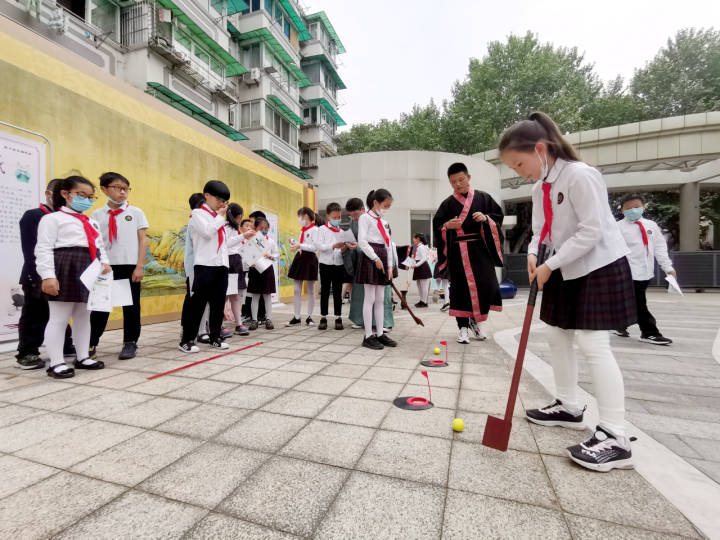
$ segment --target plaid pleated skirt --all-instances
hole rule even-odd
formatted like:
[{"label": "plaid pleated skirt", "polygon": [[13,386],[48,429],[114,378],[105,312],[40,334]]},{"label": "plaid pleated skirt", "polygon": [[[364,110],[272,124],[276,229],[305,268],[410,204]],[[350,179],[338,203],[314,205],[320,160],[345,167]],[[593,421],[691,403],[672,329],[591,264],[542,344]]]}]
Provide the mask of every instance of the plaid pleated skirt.
[{"label": "plaid pleated skirt", "polygon": [[288,272],[288,277],[294,280],[305,281],[318,281],[318,260],[316,254],[312,252],[298,252],[295,256]]},{"label": "plaid pleated skirt", "polygon": [[91,256],[87,247],[67,247],[54,249],[54,261],[56,277],[59,283],[59,292],[58,296],[44,295],[50,301],[87,303],[89,295],[89,291],[80,280],[80,276],[88,267],[92,262]]},{"label": "plaid pleated skirt", "polygon": [[[388,281],[388,277],[385,273],[381,273],[377,268],[374,261],[370,260],[367,256],[363,256],[356,270],[355,279],[355,283],[377,285],[386,285]],[[380,259],[387,270],[388,251],[384,244],[376,243],[369,243],[375,253]]]},{"label": "plaid pleated skirt", "polygon": [[413,274],[412,279],[415,280],[420,280],[429,279],[433,276],[429,265],[426,261],[423,264],[417,267],[413,270]]},{"label": "plaid pleated skirt", "polygon": [[259,273],[254,267],[251,267],[248,274],[249,276],[247,292],[253,294],[271,294],[276,292],[275,275],[273,266],[269,266],[263,273]]},{"label": "plaid pleated skirt", "polygon": [[623,257],[582,277],[570,280],[563,280],[559,270],[554,270],[543,288],[540,319],[550,325],[564,329],[609,330],[624,328],[636,323],[637,319],[632,276],[627,257]]}]

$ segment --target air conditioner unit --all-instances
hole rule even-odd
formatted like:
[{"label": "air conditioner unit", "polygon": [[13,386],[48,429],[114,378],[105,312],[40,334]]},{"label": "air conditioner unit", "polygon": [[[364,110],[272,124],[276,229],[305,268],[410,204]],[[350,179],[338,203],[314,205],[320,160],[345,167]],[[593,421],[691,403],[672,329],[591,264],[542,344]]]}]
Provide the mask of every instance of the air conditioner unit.
[{"label": "air conditioner unit", "polygon": [[259,68],[252,68],[243,75],[243,82],[248,85],[255,84],[259,84],[261,77],[261,72]]}]

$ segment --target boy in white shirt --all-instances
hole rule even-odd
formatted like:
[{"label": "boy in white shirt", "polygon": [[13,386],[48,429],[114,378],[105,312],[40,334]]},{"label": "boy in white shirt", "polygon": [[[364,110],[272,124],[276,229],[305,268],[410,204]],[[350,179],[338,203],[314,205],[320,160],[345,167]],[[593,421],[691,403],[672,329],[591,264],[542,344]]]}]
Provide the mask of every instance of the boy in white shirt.
[{"label": "boy in white shirt", "polygon": [[315,247],[318,255],[320,276],[321,318],[318,330],[327,330],[327,317],[329,309],[329,299],[331,287],[333,296],[335,321],[335,330],[343,330],[342,315],[342,293],[344,273],[343,254],[347,248],[343,241],[338,241],[338,236],[341,232],[340,226],[341,218],[341,206],[335,202],[327,204],[326,211],[327,223],[318,228],[315,237]]},{"label": "boy in white shirt", "polygon": [[[131,189],[129,181],[123,176],[114,172],[107,172],[99,178],[101,189],[108,199],[106,206],[97,210],[91,214],[91,218],[98,223],[112,268],[114,280],[129,279],[133,303],[123,307],[123,338],[124,344],[118,359],[124,360],[134,358],[137,350],[137,342],[140,336],[141,322],[140,293],[147,248],[146,230],[150,227],[142,209],[129,205],[127,201]],[[90,357],[94,359],[97,355],[97,346],[106,326],[109,316],[109,312],[91,312],[91,323]]]},{"label": "boy in white shirt", "polygon": [[[642,196],[637,194],[631,194],[624,197],[622,201],[622,211],[625,217],[618,222],[618,226],[628,246],[630,253],[627,257],[630,265],[633,279],[638,322],[641,332],[640,341],[660,345],[671,345],[672,340],[663,336],[657,328],[656,320],[650,312],[647,306],[646,289],[654,276],[655,258],[666,275],[676,276],[671,260],[668,255],[667,244],[657,224],[653,221],[642,217],[645,206],[645,202]],[[630,337],[627,328],[619,328],[614,332],[621,337]]]}]

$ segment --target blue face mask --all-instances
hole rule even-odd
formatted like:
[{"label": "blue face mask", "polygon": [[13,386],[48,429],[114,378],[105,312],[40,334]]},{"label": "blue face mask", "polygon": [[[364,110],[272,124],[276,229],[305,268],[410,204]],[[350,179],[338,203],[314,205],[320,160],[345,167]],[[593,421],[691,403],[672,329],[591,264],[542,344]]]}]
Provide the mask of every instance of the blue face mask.
[{"label": "blue face mask", "polygon": [[333,220],[329,220],[330,224],[335,227],[338,227],[341,223],[341,219],[335,219]]},{"label": "blue face mask", "polygon": [[83,197],[74,194],[69,206],[74,210],[81,213],[86,211],[90,209],[93,205],[93,200]]},{"label": "blue face mask", "polygon": [[641,206],[636,208],[632,208],[624,211],[623,213],[626,218],[631,221],[636,221],[642,217],[644,210]]}]

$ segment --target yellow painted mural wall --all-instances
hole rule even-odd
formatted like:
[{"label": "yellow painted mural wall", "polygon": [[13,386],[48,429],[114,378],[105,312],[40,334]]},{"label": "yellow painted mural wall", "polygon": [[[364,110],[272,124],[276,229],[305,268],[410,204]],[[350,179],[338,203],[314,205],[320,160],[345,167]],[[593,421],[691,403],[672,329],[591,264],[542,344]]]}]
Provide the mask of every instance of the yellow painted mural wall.
[{"label": "yellow painted mural wall", "polygon": [[[149,220],[150,249],[143,286],[142,308],[145,321],[171,318],[180,311],[184,292],[183,255],[183,230],[189,215],[188,196],[200,190],[208,179],[220,179],[229,185],[232,199],[248,210],[255,204],[278,213],[283,258],[281,262],[281,296],[292,296],[291,282],[285,277],[291,258],[287,243],[288,236],[298,234],[297,209],[307,203],[314,208],[314,193],[304,183],[251,155],[232,149],[233,141],[225,142],[192,126],[193,120],[179,120],[174,109],[121,82],[116,85],[107,84],[107,74],[93,74],[94,66],[78,69],[43,51],[2,31],[0,26],[0,119],[46,135],[53,144],[55,178],[79,173],[96,183],[100,174],[111,170],[121,173],[131,181],[130,203],[143,209]],[[100,189],[96,207],[106,203]],[[117,309],[112,319],[120,318]]]}]

